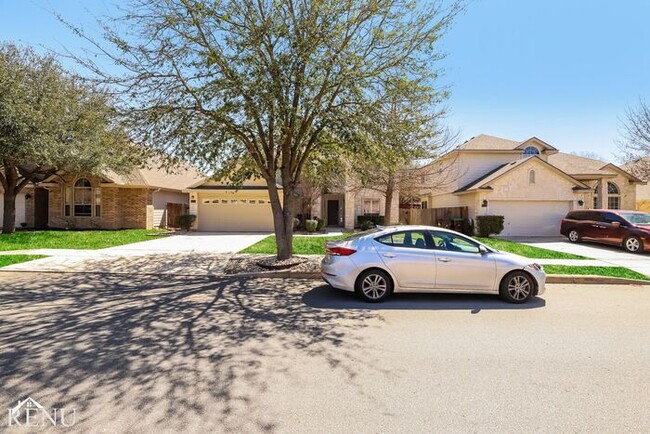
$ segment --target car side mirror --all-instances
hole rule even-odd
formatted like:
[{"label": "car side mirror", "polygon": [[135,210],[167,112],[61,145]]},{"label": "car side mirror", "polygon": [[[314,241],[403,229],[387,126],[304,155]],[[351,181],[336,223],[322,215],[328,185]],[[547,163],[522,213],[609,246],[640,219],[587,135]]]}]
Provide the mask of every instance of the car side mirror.
[{"label": "car side mirror", "polygon": [[479,248],[479,252],[482,256],[490,252],[488,250],[485,246],[479,245],[478,250]]}]

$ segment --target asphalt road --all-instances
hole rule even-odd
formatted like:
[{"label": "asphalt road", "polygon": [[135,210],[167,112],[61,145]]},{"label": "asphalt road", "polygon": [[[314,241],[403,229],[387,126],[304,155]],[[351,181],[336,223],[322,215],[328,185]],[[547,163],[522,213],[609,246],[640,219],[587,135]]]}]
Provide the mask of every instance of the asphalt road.
[{"label": "asphalt road", "polygon": [[83,432],[440,432],[649,432],[650,426],[650,286],[549,286],[547,293],[528,306],[513,306],[487,296],[403,295],[381,305],[367,305],[314,281],[282,280],[181,280],[104,275],[0,273],[0,392],[0,432],[6,426],[6,410],[28,395],[47,407],[76,408],[75,431]]}]

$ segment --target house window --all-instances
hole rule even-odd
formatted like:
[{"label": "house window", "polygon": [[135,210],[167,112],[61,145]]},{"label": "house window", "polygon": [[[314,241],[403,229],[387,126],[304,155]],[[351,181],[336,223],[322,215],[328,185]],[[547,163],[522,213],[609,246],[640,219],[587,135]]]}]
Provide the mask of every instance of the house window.
[{"label": "house window", "polygon": [[607,205],[608,209],[620,209],[620,191],[617,185],[609,181],[607,185],[608,193],[608,201]]},{"label": "house window", "polygon": [[77,180],[74,186],[74,216],[85,217],[92,217],[92,187],[89,181],[82,177],[81,179]]},{"label": "house window", "polygon": [[530,170],[529,173],[529,184],[535,184],[535,180],[536,174],[534,170]]},{"label": "house window", "polygon": [[421,209],[428,209],[428,201],[422,201],[421,204]]},{"label": "house window", "polygon": [[532,146],[529,146],[525,148],[523,152],[523,156],[526,157],[540,154],[540,152],[536,147]]},{"label": "house window", "polygon": [[69,218],[72,214],[73,192],[73,188],[69,186],[63,186],[64,194],[64,216]]},{"label": "house window", "polygon": [[379,214],[380,203],[379,199],[364,199],[363,202],[363,214]]}]

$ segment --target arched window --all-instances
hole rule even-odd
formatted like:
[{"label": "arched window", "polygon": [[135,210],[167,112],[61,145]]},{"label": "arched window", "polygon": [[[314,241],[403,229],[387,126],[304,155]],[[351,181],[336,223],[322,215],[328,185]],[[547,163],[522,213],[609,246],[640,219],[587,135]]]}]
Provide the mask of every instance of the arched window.
[{"label": "arched window", "polygon": [[608,209],[620,209],[620,191],[617,185],[611,182],[608,182],[607,187],[608,199],[607,203],[608,205]]},{"label": "arched window", "polygon": [[523,152],[523,156],[526,157],[540,154],[540,151],[534,146],[529,146],[525,148]]},{"label": "arched window", "polygon": [[535,184],[535,179],[536,175],[535,170],[530,170],[529,173],[529,184]]},{"label": "arched window", "polygon": [[84,178],[79,178],[74,185],[74,216],[87,217],[92,216],[92,187],[90,182]]}]

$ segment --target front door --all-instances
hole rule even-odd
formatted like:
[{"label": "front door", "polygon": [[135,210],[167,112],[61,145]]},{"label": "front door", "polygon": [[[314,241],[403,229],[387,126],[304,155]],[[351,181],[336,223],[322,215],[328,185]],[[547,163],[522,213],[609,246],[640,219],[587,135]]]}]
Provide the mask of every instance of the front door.
[{"label": "front door", "polygon": [[339,226],[339,200],[327,200],[327,226]]},{"label": "front door", "polygon": [[49,219],[48,217],[49,213],[49,190],[42,188],[36,188],[34,192],[34,224],[35,228],[39,229],[43,229],[48,227]]}]

